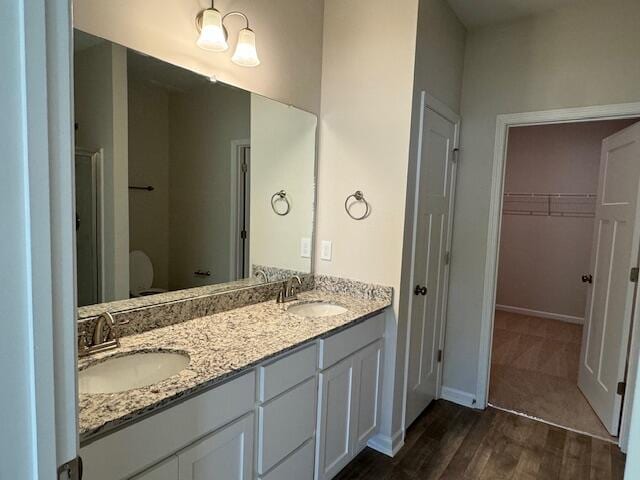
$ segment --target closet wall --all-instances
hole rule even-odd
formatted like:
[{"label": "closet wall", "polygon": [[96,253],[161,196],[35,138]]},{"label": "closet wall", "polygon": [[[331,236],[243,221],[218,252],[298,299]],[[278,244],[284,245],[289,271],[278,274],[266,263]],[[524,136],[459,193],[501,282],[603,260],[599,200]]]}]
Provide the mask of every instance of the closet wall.
[{"label": "closet wall", "polygon": [[[498,308],[523,309],[523,313],[548,314],[559,319],[576,322],[583,322],[587,290],[586,285],[581,282],[581,275],[589,273],[594,219],[590,217],[548,215],[544,214],[530,215],[507,213],[514,210],[524,210],[524,202],[506,201],[503,209],[497,296]],[[633,119],[511,128],[509,135],[504,193],[548,193],[581,194],[597,192],[601,145],[603,139],[633,123]],[[590,211],[588,200],[568,200],[555,203],[554,209],[565,211]],[[541,210],[546,200],[542,199],[529,204],[534,210]]]}]

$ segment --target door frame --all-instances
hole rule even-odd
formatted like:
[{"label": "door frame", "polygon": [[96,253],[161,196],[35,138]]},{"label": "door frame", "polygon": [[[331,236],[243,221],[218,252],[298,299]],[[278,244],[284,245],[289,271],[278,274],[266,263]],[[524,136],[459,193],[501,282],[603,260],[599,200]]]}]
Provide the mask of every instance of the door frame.
[{"label": "door frame", "polygon": [[[481,328],[478,363],[478,379],[477,390],[478,408],[485,409],[488,403],[492,345],[493,335],[500,242],[502,204],[509,128],[514,127],[622,119],[640,117],[640,103],[616,104],[497,115],[494,151],[492,169],[491,190],[484,283],[483,300],[481,315]],[[640,350],[640,341],[637,330],[632,325],[631,340],[631,351],[627,381],[627,394],[624,399],[619,442],[622,451],[626,450],[631,406],[635,390],[635,382],[638,354]],[[638,311],[636,307],[633,322],[637,324]]]},{"label": "door frame", "polygon": [[[420,193],[419,171],[422,165],[421,156],[422,152],[425,109],[429,108],[454,124],[454,149],[459,149],[460,137],[461,117],[440,100],[423,90],[420,95],[420,112],[416,153],[416,168],[415,182],[410,203],[412,208],[411,217],[411,244],[409,286],[415,283],[413,265],[415,260],[419,197]],[[407,429],[406,420],[407,401],[409,386],[408,378],[410,357],[412,312],[414,296],[406,293],[406,299],[402,303],[406,305],[407,331],[405,349],[404,374],[403,410],[402,421],[403,429]],[[440,335],[438,346],[438,350],[444,350],[450,273],[450,261],[445,267],[443,306],[441,318]],[[446,248],[447,252],[451,252],[456,187],[457,179],[458,159],[454,159],[452,171],[452,186],[449,219],[447,227],[448,237]],[[444,358],[444,354],[438,365],[435,399],[441,398]]]},{"label": "door frame", "polygon": [[14,66],[17,74],[0,95],[3,100],[11,96],[18,100],[9,109],[11,121],[1,122],[6,133],[22,146],[19,156],[11,160],[22,172],[21,178],[16,178],[18,195],[9,192],[12,209],[4,211],[3,222],[15,226],[14,235],[3,244],[16,256],[17,268],[12,282],[7,283],[5,291],[24,307],[5,328],[4,336],[10,339],[21,356],[11,363],[12,374],[6,377],[6,388],[24,401],[19,405],[8,403],[15,423],[9,423],[8,429],[19,432],[20,436],[4,444],[2,470],[14,478],[55,478],[57,467],[77,457],[78,447],[76,377],[77,373],[74,187],[72,41],[71,2],[67,0],[16,0],[0,5],[0,11],[9,19],[3,35],[6,64]]},{"label": "door frame", "polygon": [[[97,277],[98,303],[103,303],[105,296],[105,288],[106,280],[103,266],[105,261],[105,254],[104,249],[105,241],[103,236],[104,228],[104,189],[103,180],[104,176],[103,147],[96,151],[83,148],[76,147],[74,152],[75,156],[79,155],[89,157],[92,164],[94,175],[92,179],[96,194],[94,209],[96,214],[94,230],[95,230],[97,262]],[[75,181],[75,171],[74,173],[74,183]]]},{"label": "door frame", "polygon": [[[243,278],[244,272],[240,272],[240,252],[242,243],[238,234],[239,221],[241,201],[240,202],[241,187],[240,182],[242,178],[240,174],[241,170],[242,152],[244,148],[250,147],[250,139],[236,139],[231,141],[230,178],[230,258],[229,270],[231,282]],[[250,198],[250,183],[244,187],[248,190],[246,198]],[[247,258],[249,258],[249,249],[247,246],[245,250]],[[250,159],[249,161],[249,171],[247,172],[248,176],[250,172]]]}]

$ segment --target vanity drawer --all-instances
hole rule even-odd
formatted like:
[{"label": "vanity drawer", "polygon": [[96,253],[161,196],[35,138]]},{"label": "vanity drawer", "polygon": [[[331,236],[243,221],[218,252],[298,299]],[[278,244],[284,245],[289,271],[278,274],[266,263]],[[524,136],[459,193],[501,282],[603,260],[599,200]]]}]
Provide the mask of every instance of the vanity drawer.
[{"label": "vanity drawer", "polygon": [[284,392],[294,386],[315,375],[316,371],[317,357],[317,347],[315,343],[302,349],[278,359],[266,365],[259,367],[259,401],[265,402]]},{"label": "vanity drawer", "polygon": [[315,376],[266,404],[259,407],[259,418],[258,473],[263,475],[314,435],[315,428],[317,388]]},{"label": "vanity drawer", "polygon": [[325,369],[335,364],[343,359],[384,336],[385,322],[385,313],[381,313],[355,326],[346,329],[338,333],[320,341],[320,348],[319,365],[320,369]]},{"label": "vanity drawer", "polygon": [[[255,406],[255,373],[252,371],[201,394],[195,396],[95,441],[81,448],[80,452],[84,465],[84,478],[92,480],[109,480],[126,478],[147,468],[213,431],[253,410]],[[135,456],[130,450],[135,445]]]},{"label": "vanity drawer", "polygon": [[313,480],[314,476],[314,447],[315,445],[313,440],[309,440],[298,450],[271,471],[259,479],[262,480]]}]

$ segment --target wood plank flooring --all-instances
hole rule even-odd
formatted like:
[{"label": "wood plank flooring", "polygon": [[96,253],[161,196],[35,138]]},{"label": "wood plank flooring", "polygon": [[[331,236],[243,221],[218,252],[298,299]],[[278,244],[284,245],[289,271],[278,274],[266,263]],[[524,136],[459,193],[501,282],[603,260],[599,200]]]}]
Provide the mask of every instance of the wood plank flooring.
[{"label": "wood plank flooring", "polygon": [[624,456],[614,444],[491,408],[479,411],[459,406],[439,399],[431,405],[408,430],[404,446],[393,459],[366,447],[335,479],[340,480],[421,480],[440,479],[463,480],[514,479],[521,480],[616,480],[624,478]]},{"label": "wood plank flooring", "polygon": [[583,326],[565,322],[497,311],[494,326],[489,401],[492,405],[533,416],[563,426],[603,438],[615,440],[607,431],[577,386],[578,370]]}]

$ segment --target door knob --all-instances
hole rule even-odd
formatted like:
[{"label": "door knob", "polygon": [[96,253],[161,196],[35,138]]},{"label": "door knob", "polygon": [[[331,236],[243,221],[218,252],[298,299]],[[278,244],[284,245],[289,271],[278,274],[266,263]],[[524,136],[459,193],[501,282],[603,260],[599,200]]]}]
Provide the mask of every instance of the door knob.
[{"label": "door knob", "polygon": [[592,284],[593,282],[593,278],[591,274],[586,274],[588,275],[582,275],[581,279],[583,283],[587,283]]},{"label": "door knob", "polygon": [[425,286],[421,287],[420,285],[416,285],[414,292],[415,295],[421,295],[426,296],[427,292],[427,287]]}]

